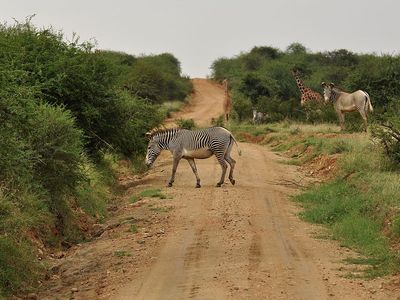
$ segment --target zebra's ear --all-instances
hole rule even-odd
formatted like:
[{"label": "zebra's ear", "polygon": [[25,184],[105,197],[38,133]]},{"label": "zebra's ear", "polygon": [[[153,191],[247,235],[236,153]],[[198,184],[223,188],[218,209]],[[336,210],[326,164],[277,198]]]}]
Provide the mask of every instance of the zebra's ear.
[{"label": "zebra's ear", "polygon": [[145,136],[147,140],[150,140],[152,137],[152,133],[150,132],[146,132]]},{"label": "zebra's ear", "polygon": [[329,85],[332,89],[335,85],[334,84],[334,83],[331,82]]},{"label": "zebra's ear", "polygon": [[324,83],[323,81],[321,84],[322,87],[325,87],[326,85],[325,81]]}]

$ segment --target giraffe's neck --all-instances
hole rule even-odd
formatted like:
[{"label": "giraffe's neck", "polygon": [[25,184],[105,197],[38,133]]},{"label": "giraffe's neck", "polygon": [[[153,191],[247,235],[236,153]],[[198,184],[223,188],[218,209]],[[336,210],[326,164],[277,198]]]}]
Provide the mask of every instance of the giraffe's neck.
[{"label": "giraffe's neck", "polygon": [[298,87],[301,93],[303,94],[305,91],[305,87],[302,81],[298,75],[296,74],[294,74],[295,79]]}]

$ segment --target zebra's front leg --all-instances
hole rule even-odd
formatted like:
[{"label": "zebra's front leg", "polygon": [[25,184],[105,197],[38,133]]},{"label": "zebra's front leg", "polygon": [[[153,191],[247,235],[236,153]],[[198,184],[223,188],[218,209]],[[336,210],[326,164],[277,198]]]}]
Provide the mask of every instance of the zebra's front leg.
[{"label": "zebra's front leg", "polygon": [[193,158],[188,158],[187,160],[192,169],[192,170],[196,177],[196,186],[194,187],[199,188],[201,187],[200,183],[200,179],[198,175],[197,168],[195,162]]},{"label": "zebra's front leg", "polygon": [[176,171],[180,160],[182,158],[180,157],[175,157],[174,155],[173,161],[173,165],[171,177],[167,186],[168,187],[172,187],[173,183],[174,183]]},{"label": "zebra's front leg", "polygon": [[343,112],[339,111],[337,112],[338,116],[341,129],[342,132],[345,128],[345,116]]}]

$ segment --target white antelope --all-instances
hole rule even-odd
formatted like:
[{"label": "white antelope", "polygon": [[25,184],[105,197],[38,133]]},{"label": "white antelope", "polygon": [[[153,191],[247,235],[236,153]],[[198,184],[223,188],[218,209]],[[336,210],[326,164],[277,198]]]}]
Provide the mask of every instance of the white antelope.
[{"label": "white antelope", "polygon": [[367,130],[368,120],[368,112],[373,112],[373,108],[371,102],[370,97],[367,92],[360,90],[350,93],[345,92],[338,88],[332,83],[328,84],[322,82],[322,86],[324,90],[324,96],[325,102],[332,101],[336,112],[339,118],[340,126],[342,130],[346,127],[344,126],[345,118],[345,113],[350,112],[358,111],[363,119],[365,125],[365,129]]},{"label": "white antelope", "polygon": [[253,109],[253,124],[261,124],[265,119],[267,115],[265,113],[261,112],[259,112],[255,109]]}]

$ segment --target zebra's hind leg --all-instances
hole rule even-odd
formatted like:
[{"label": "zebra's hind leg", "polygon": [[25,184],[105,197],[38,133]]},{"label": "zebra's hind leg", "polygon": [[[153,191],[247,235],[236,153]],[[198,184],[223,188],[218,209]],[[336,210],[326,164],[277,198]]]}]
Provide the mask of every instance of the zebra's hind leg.
[{"label": "zebra's hind leg", "polygon": [[217,159],[221,166],[222,170],[222,172],[220,180],[217,184],[216,187],[222,187],[220,186],[224,183],[227,167],[227,163],[226,163],[223,155],[219,156],[217,156]]},{"label": "zebra's hind leg", "polygon": [[231,158],[229,154],[226,154],[225,159],[228,163],[230,166],[229,179],[232,185],[235,185],[235,181],[233,177],[233,172],[235,167],[236,161],[232,158]]},{"label": "zebra's hind leg", "polygon": [[189,159],[187,159],[188,162],[192,169],[192,170],[196,177],[196,186],[194,187],[199,188],[201,187],[200,183],[200,179],[198,175],[197,168],[195,162],[193,158]]},{"label": "zebra's hind leg", "polygon": [[359,111],[364,123],[365,131],[366,132],[368,132],[368,117],[366,112],[361,110]]},{"label": "zebra's hind leg", "polygon": [[225,153],[224,158],[226,162],[230,165],[229,179],[232,185],[235,185],[235,181],[233,177],[233,174],[236,162],[230,155],[232,149],[233,143],[231,139],[227,150]]}]

